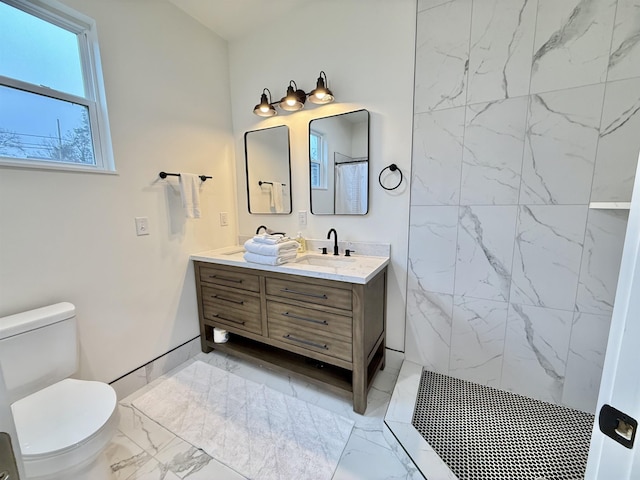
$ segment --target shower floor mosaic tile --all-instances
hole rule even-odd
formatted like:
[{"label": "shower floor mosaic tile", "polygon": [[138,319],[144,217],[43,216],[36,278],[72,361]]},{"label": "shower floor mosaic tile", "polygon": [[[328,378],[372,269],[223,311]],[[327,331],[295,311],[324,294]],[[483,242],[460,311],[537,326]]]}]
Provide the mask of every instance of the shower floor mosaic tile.
[{"label": "shower floor mosaic tile", "polygon": [[425,370],[422,374],[412,424],[460,480],[490,479],[495,480],[575,480],[584,478],[594,415],[431,372]]}]

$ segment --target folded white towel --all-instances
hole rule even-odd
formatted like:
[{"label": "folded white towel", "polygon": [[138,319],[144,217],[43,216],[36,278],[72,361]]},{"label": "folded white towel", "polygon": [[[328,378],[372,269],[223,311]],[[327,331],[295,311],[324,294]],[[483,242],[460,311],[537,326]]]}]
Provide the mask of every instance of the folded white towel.
[{"label": "folded white towel", "polygon": [[291,240],[276,244],[268,244],[256,242],[251,239],[245,242],[244,245],[245,250],[252,253],[269,256],[278,256],[287,252],[296,252],[299,245],[297,241]]},{"label": "folded white towel", "polygon": [[283,187],[282,183],[273,181],[271,187],[271,207],[273,207],[275,213],[284,213],[283,192]]},{"label": "folded white towel", "polygon": [[180,189],[182,204],[185,210],[185,214],[187,218],[200,218],[200,210],[199,189],[201,180],[198,175],[189,173],[180,173]]},{"label": "folded white towel", "polygon": [[255,242],[267,244],[272,245],[282,243],[291,240],[290,238],[281,234],[260,234],[253,237],[253,239]]},{"label": "folded white towel", "polygon": [[295,251],[291,253],[286,253],[279,256],[267,256],[249,252],[244,252],[244,259],[248,262],[275,266],[284,264],[296,257],[296,253]]}]

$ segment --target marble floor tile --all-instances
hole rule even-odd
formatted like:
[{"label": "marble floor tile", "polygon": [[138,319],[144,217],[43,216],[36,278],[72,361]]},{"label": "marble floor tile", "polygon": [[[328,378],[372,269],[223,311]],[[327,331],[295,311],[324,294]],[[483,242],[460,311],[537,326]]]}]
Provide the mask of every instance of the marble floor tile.
[{"label": "marble floor tile", "polygon": [[180,477],[168,470],[166,466],[161,463],[152,457],[149,461],[127,478],[127,480],[180,480]]},{"label": "marble floor tile", "polygon": [[175,435],[141,413],[131,405],[121,403],[119,406],[120,417],[119,430],[148,453],[154,456],[174,439]]},{"label": "marble floor tile", "polygon": [[390,461],[389,449],[354,435],[352,435],[347,444],[332,480],[401,480],[424,479],[414,466],[409,466],[410,470],[398,460]]},{"label": "marble floor tile", "polygon": [[153,458],[152,456],[119,431],[114,437],[105,452],[106,457],[111,467],[113,474],[115,480],[126,480]]},{"label": "marble floor tile", "polygon": [[[410,457],[411,465],[415,465],[420,473],[430,480],[457,480],[457,478],[443,461],[412,424],[423,368],[422,366],[410,361],[404,361],[385,417],[383,434],[390,445],[401,445],[402,451],[406,457]],[[404,457],[400,454],[401,463]]]},{"label": "marble floor tile", "polygon": [[[207,480],[216,479],[243,480],[243,476],[172,433],[154,428],[154,422],[139,412],[137,417],[130,411],[132,402],[170,376],[198,360],[206,362],[245,378],[348,418],[355,423],[351,436],[343,453],[333,478],[366,480],[378,478],[423,479],[396,439],[386,432],[383,421],[397,376],[403,366],[404,353],[387,350],[386,368],[377,375],[368,395],[368,404],[365,415],[355,414],[349,397],[326,392],[321,388],[298,379],[272,372],[253,363],[215,352],[207,354],[200,353],[167,374],[158,378],[123,400],[120,407],[123,415],[123,428],[128,434],[119,433],[110,447],[110,462],[114,471],[114,480],[126,479],[139,480],[168,479]],[[376,459],[376,470],[381,476],[372,476],[368,468],[372,459]]]},{"label": "marble floor tile", "polygon": [[182,439],[176,437],[173,441],[162,450],[155,458],[164,465],[167,471],[172,472],[177,478],[191,480],[208,480],[212,479],[231,480],[241,480],[246,478],[232,469],[214,459],[201,450],[196,448]]}]

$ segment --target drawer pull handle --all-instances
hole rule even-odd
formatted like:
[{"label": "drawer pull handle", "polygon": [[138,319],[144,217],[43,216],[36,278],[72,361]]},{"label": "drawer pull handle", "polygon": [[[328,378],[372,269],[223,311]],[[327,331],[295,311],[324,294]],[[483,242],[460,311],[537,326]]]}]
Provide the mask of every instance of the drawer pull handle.
[{"label": "drawer pull handle", "polygon": [[320,344],[310,341],[302,339],[297,338],[287,334],[288,335],[283,335],[283,338],[307,345],[322,349],[328,350],[328,348],[326,344],[324,345]]},{"label": "drawer pull handle", "polygon": [[302,292],[288,289],[289,288],[287,288],[281,289],[281,292],[290,293],[306,296],[316,298],[327,299],[328,297],[324,294],[315,294],[306,292]]},{"label": "drawer pull handle", "polygon": [[233,303],[240,305],[244,305],[244,301],[239,301],[227,298],[222,297],[217,295],[212,295],[209,297],[216,299]]},{"label": "drawer pull handle", "polygon": [[212,316],[221,320],[233,323],[240,325],[245,325],[245,322],[243,321],[239,321],[219,316],[221,315],[215,314]]},{"label": "drawer pull handle", "polygon": [[209,278],[214,279],[212,278],[216,278],[220,280],[235,283],[241,283],[244,281],[241,279],[234,279],[226,277],[224,277],[216,275],[209,275]]},{"label": "drawer pull handle", "polygon": [[299,316],[288,313],[290,312],[285,312],[281,314],[286,317],[292,318],[309,322],[317,324],[325,325],[329,325],[328,324],[326,320],[318,320],[310,318],[304,317]]}]

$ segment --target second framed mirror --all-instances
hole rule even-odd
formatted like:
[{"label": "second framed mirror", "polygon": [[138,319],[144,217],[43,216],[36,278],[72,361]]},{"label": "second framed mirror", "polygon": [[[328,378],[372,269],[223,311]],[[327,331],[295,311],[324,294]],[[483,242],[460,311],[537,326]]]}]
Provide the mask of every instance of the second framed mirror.
[{"label": "second framed mirror", "polygon": [[310,182],[311,212],[317,215],[344,214],[349,215],[365,215],[368,211],[369,177],[369,113],[366,109],[312,120],[309,124],[309,160]]}]

